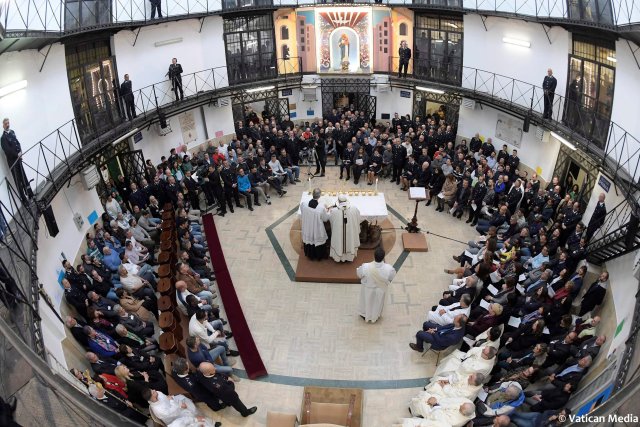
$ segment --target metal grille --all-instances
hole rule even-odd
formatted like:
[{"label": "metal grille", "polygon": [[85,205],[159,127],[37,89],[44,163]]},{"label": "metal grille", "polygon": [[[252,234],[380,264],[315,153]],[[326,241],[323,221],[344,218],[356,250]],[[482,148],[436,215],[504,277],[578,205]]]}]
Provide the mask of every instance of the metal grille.
[{"label": "metal grille", "polygon": [[265,108],[267,112],[271,115],[275,116],[278,121],[282,120],[284,117],[289,115],[289,102],[288,98],[280,98],[278,99],[269,99],[265,100]]},{"label": "metal grille", "polygon": [[356,107],[359,111],[363,111],[368,122],[371,118],[375,118],[376,114],[376,106],[377,100],[376,96],[373,96],[365,94],[358,94],[357,99]]}]

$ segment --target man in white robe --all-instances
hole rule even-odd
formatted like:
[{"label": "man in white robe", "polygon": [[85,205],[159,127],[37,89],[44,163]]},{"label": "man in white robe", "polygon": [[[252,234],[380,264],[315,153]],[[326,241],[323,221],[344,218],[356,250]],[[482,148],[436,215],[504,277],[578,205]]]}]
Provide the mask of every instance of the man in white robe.
[{"label": "man in white robe", "polygon": [[194,417],[199,416],[198,411],[191,400],[182,395],[168,396],[161,392],[151,389],[147,389],[142,391],[142,397],[146,399],[149,403],[149,409],[153,412],[154,416],[168,425],[182,417]]},{"label": "man in white robe", "polygon": [[426,394],[419,399],[415,398],[410,402],[410,409],[414,417],[422,415],[423,419],[417,418],[403,419],[403,427],[407,426],[426,427],[438,426],[461,427],[463,426],[475,417],[475,407],[471,400],[460,397],[440,397]]},{"label": "man in white robe", "polygon": [[304,202],[300,204],[301,218],[302,241],[304,245],[304,254],[312,260],[320,260],[326,258],[326,244],[328,237],[326,230],[324,226],[324,222],[329,220],[329,214],[324,206],[319,205],[319,201],[321,194],[321,190],[317,188],[312,192],[313,199],[306,203]]},{"label": "man in white robe", "polygon": [[446,372],[458,372],[463,375],[474,373],[481,373],[485,375],[489,375],[496,361],[497,350],[494,347],[488,346],[486,347],[476,347],[472,348],[466,353],[460,356],[460,352],[455,352],[445,358],[438,367],[433,375],[440,375]]},{"label": "man in white robe", "polygon": [[477,396],[487,378],[486,376],[480,373],[474,373],[467,375],[463,375],[457,372],[445,373],[436,377],[432,377],[430,383],[425,387],[425,391],[420,393],[419,397],[424,393],[439,397],[463,397],[473,401]]},{"label": "man in white robe", "polygon": [[357,274],[360,279],[362,284],[360,294],[358,308],[358,313],[365,321],[374,323],[381,317],[388,287],[395,276],[396,271],[390,264],[384,263],[385,252],[380,246],[375,250],[374,257],[375,261],[370,263],[366,263],[357,268]]},{"label": "man in white robe", "polygon": [[438,305],[435,310],[428,313],[427,317],[427,321],[443,326],[448,325],[453,323],[453,319],[458,315],[462,314],[468,317],[470,313],[471,296],[468,294],[464,294],[458,303],[454,303],[446,306]]},{"label": "man in white robe", "polygon": [[359,237],[360,225],[361,219],[359,210],[355,207],[350,205],[345,195],[340,195],[335,208],[332,208],[330,215],[331,233],[331,241],[330,256],[337,262],[351,262],[357,255],[357,251],[360,244]]}]

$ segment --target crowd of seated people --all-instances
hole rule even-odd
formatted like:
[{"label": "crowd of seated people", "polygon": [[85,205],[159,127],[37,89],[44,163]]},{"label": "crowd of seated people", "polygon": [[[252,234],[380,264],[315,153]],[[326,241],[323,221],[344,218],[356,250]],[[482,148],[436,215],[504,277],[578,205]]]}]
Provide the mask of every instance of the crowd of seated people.
[{"label": "crowd of seated people", "polygon": [[[581,221],[582,216],[575,189],[566,195],[556,176],[545,189],[534,174],[529,181],[523,174],[519,177],[517,153],[508,154],[505,147],[497,154],[489,141],[483,143],[474,137],[468,149],[458,146],[457,156],[467,165],[461,176],[444,170],[431,176],[439,181],[429,194],[438,198],[438,211],[447,210],[459,219],[468,208],[468,222],[480,233],[454,260],[458,265],[444,270],[453,277],[440,300],[433,306],[410,348],[425,355],[429,351],[449,353],[439,364],[428,385],[408,404],[412,417],[403,419],[403,426],[441,425],[462,426],[546,426],[561,425],[570,412],[566,405],[606,341],[606,336],[598,333],[600,318],[594,311],[603,303],[608,283],[608,273],[604,270],[593,283],[583,290],[587,266],[583,265],[588,229]],[[453,179],[451,189],[446,188],[447,181],[439,178],[440,173]],[[599,203],[604,204],[604,195],[600,195]]]}]

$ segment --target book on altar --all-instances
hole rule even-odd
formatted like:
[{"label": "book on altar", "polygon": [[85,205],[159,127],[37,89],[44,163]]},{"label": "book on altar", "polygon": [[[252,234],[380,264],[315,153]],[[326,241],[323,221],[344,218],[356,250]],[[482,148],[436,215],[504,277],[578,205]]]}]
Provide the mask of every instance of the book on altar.
[{"label": "book on altar", "polygon": [[499,292],[497,288],[491,284],[487,288],[490,293],[495,296]]},{"label": "book on altar", "polygon": [[521,324],[521,318],[519,318],[511,316],[509,319],[508,324],[508,325],[513,327],[516,328]]},{"label": "book on altar", "polygon": [[479,304],[480,306],[488,311],[490,306],[490,303],[487,301],[483,299],[481,299]]},{"label": "book on altar", "polygon": [[427,198],[426,193],[426,189],[423,187],[410,187],[409,190],[409,199],[414,200],[423,200]]}]

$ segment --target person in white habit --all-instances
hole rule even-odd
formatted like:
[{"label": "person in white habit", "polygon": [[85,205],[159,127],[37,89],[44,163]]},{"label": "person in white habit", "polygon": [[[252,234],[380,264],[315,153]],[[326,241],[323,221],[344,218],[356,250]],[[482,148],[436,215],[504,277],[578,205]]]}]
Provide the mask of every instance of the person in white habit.
[{"label": "person in white habit", "polygon": [[374,262],[366,263],[357,268],[357,274],[361,281],[361,285],[358,309],[358,313],[365,321],[375,323],[382,314],[388,287],[396,274],[396,270],[390,264],[384,263],[385,252],[381,247],[377,247],[374,253]]},{"label": "person in white habit", "polygon": [[460,356],[459,352],[455,352],[445,358],[438,367],[433,375],[440,375],[445,372],[452,372],[456,371],[462,374],[481,373],[485,375],[489,375],[496,361],[497,349],[491,346],[477,347],[472,348],[466,353]]},{"label": "person in white habit", "polygon": [[[161,392],[151,389],[146,389],[142,391],[142,397],[149,402],[149,407],[155,417],[162,421],[168,426],[174,427],[179,426],[194,426],[213,427],[214,423],[204,417],[202,417],[191,400],[182,395],[168,396]],[[190,424],[185,424],[185,422],[193,422]],[[194,419],[197,422],[193,423]]]},{"label": "person in white habit", "polygon": [[351,262],[357,255],[357,251],[360,244],[359,237],[361,217],[358,208],[350,205],[345,195],[339,195],[335,208],[331,209],[330,215],[331,233],[331,241],[330,256],[337,262]]},{"label": "person in white habit", "polygon": [[304,246],[304,254],[312,260],[321,260],[325,258],[327,253],[326,246],[328,235],[324,226],[324,222],[329,220],[329,213],[325,206],[319,205],[319,200],[321,196],[321,190],[317,188],[313,190],[311,201],[306,202],[302,202],[300,206],[301,216],[302,239]]},{"label": "person in white habit", "polygon": [[413,417],[420,416],[424,418],[404,418],[402,425],[404,427],[461,427],[465,425],[475,417],[475,407],[471,400],[461,397],[441,397],[425,394],[421,399],[421,409],[416,413],[412,413]]},{"label": "person in white habit", "polygon": [[483,384],[488,379],[483,373],[474,373],[466,375],[456,372],[448,372],[431,378],[430,383],[425,386],[425,391],[420,393],[418,397],[425,393],[441,397],[462,397],[473,400],[478,396]]},{"label": "person in white habit", "polygon": [[463,294],[461,297],[459,302],[444,306],[439,304],[434,310],[429,312],[427,316],[427,321],[443,326],[452,324],[455,317],[462,314],[468,317],[470,313],[471,296],[468,294]]}]

